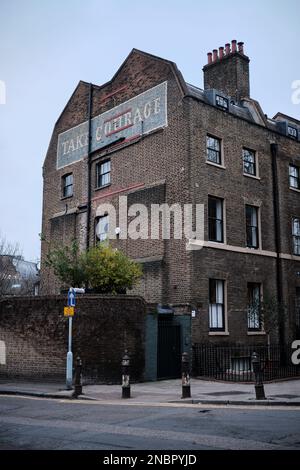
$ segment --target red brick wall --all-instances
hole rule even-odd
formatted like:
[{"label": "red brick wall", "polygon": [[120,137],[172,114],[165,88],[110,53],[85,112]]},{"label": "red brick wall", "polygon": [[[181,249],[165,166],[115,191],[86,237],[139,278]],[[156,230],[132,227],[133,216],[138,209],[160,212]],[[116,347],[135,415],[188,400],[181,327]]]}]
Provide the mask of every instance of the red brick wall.
[{"label": "red brick wall", "polygon": [[[131,296],[100,296],[87,295],[77,299],[76,312],[73,321],[73,350],[74,360],[79,353],[83,363],[83,377],[85,381],[102,382],[121,382],[121,359],[126,347],[131,357],[132,368],[131,372],[133,379],[139,380],[143,377],[144,367],[144,353],[146,306],[142,298]],[[17,379],[28,378],[33,379],[64,380],[68,339],[68,319],[63,316],[63,308],[66,303],[66,296],[44,296],[37,298],[11,298],[0,301],[0,341],[5,341],[6,355],[6,364],[0,364],[0,378]]]}]

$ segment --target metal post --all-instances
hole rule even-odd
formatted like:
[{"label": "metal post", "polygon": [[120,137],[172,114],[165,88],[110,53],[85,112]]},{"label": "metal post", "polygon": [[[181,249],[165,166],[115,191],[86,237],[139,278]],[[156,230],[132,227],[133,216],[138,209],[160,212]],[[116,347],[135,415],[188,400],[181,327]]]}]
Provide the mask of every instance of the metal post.
[{"label": "metal post", "polygon": [[82,394],[82,362],[79,356],[78,356],[76,360],[75,371],[75,384],[73,396],[75,398]]},{"label": "metal post", "polygon": [[130,359],[127,353],[126,349],[123,357],[122,360],[122,398],[130,398],[130,377],[129,373],[130,363]]},{"label": "metal post", "polygon": [[259,358],[257,353],[253,352],[252,357],[252,362],[253,370],[255,377],[255,386],[256,400],[264,400],[266,399],[264,389],[264,385],[263,385],[261,368]]},{"label": "metal post", "polygon": [[182,355],[182,399],[191,397],[190,377],[189,372],[189,356],[187,352],[184,352]]},{"label": "metal post", "polygon": [[68,390],[72,389],[72,385],[73,379],[72,375],[73,369],[73,364],[72,343],[72,317],[69,317],[69,328],[68,343],[67,364],[66,373],[66,386]]},{"label": "metal post", "polygon": [[[73,365],[72,342],[72,316],[69,316],[69,322],[68,327],[69,325],[68,340],[68,348],[66,366],[66,386],[68,390],[72,389],[73,375],[72,377],[73,371]],[[74,310],[76,303],[76,292],[81,294],[85,293],[85,288],[76,288],[70,287],[68,293],[68,307],[72,307]]]}]

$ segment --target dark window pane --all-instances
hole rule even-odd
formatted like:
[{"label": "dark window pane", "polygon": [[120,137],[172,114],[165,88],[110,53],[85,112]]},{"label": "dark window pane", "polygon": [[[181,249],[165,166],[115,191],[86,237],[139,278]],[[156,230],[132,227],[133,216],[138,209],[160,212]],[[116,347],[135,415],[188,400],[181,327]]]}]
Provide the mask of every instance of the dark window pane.
[{"label": "dark window pane", "polygon": [[228,99],[225,98],[219,95],[216,95],[216,105],[226,110],[228,110]]},{"label": "dark window pane", "polygon": [[223,203],[222,199],[212,197],[208,197],[208,236],[210,241],[223,242]]},{"label": "dark window pane", "polygon": [[224,331],[225,327],[224,310],[224,280],[210,279],[209,282],[209,326],[210,330],[217,330]]},{"label": "dark window pane", "polygon": [[63,191],[63,197],[69,197],[73,195],[73,176],[74,175],[71,174],[63,176],[63,188],[62,193]]},{"label": "dark window pane", "polygon": [[98,188],[109,184],[111,182],[110,181],[111,162],[106,160],[106,162],[97,164],[97,186]]},{"label": "dark window pane", "polygon": [[290,187],[298,189],[300,189],[300,171],[298,167],[291,165],[290,164],[289,169]]},{"label": "dark window pane", "polygon": [[97,220],[96,226],[95,229],[96,240],[101,242],[102,241],[106,240],[108,236],[109,226],[109,215],[104,215],[106,216],[99,217]]},{"label": "dark window pane", "polygon": [[258,248],[259,244],[258,233],[258,210],[255,206],[246,205],[246,228],[247,246],[253,248]]},{"label": "dark window pane", "polygon": [[256,176],[256,165],[255,152],[248,149],[243,149],[243,159],[244,173],[250,174],[254,176]]},{"label": "dark window pane", "polygon": [[288,135],[296,139],[297,139],[298,135],[298,133],[297,128],[291,127],[293,126],[288,126]]},{"label": "dark window pane", "polygon": [[260,330],[262,326],[261,317],[261,288],[260,284],[254,283],[248,283],[248,330]]},{"label": "dark window pane", "polygon": [[296,255],[300,255],[300,218],[293,218],[292,225],[293,246],[293,253]]},{"label": "dark window pane", "polygon": [[217,164],[221,164],[221,143],[219,139],[209,136],[207,136],[207,160]]}]

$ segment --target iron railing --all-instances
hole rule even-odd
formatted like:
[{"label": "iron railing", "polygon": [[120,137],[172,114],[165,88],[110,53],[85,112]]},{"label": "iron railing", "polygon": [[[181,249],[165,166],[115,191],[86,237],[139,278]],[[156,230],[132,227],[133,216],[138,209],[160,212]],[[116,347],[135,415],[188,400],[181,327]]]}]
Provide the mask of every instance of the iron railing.
[{"label": "iron railing", "polygon": [[263,381],[269,381],[277,379],[296,377],[300,377],[300,366],[292,365],[291,358],[293,350],[290,345],[282,347],[278,345],[245,345],[241,346],[231,345],[222,346],[207,344],[193,344],[193,364],[192,369],[193,375],[205,378],[227,381],[242,382],[253,382],[254,378],[251,357],[253,352],[258,353],[261,368]]}]

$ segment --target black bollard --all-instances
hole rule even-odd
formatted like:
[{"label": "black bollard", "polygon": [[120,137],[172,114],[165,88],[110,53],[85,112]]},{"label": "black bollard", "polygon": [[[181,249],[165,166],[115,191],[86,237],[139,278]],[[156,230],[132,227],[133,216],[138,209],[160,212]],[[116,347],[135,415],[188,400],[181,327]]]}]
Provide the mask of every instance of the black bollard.
[{"label": "black bollard", "polygon": [[252,355],[252,362],[253,370],[255,377],[255,386],[256,400],[264,400],[266,399],[264,389],[264,385],[263,385],[261,368],[259,359],[258,354],[254,352]]},{"label": "black bollard", "polygon": [[126,349],[123,357],[122,360],[122,398],[130,398],[130,377],[129,373],[130,365],[130,359],[127,353]]},{"label": "black bollard", "polygon": [[75,371],[75,384],[74,391],[72,396],[75,398],[82,394],[82,362],[79,356],[78,356],[76,360]]},{"label": "black bollard", "polygon": [[189,373],[190,371],[189,362],[189,356],[187,352],[184,352],[182,355],[182,399],[191,397],[190,377]]}]

